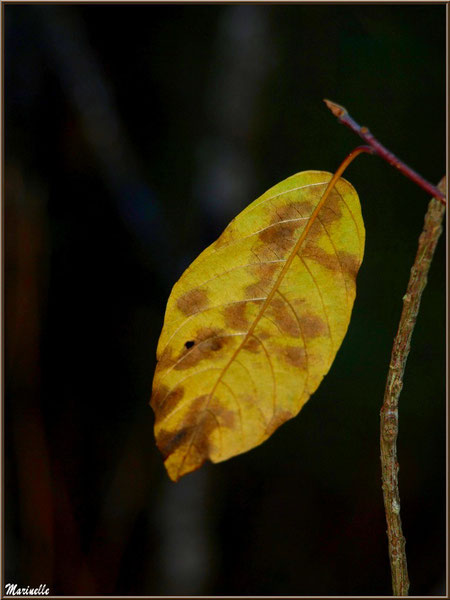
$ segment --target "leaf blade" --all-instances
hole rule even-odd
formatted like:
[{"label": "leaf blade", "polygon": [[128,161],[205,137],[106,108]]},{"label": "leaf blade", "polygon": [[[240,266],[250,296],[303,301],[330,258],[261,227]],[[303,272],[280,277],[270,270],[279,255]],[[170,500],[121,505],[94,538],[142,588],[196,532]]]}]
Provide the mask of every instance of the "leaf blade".
[{"label": "leaf blade", "polygon": [[297,414],[328,371],[347,329],[355,295],[355,278],[363,257],[365,232],[357,193],[345,179],[339,179],[323,206],[319,204],[332,174],[320,171],[306,171],[295,175],[274,186],[240,213],[229,225],[217,241],[200,254],[175,285],[170,296],[157,352],[158,363],[155,375],[151,403],[156,415],[155,432],[170,477],[175,480],[198,467],[207,459],[219,462],[261,444],[280,425]]}]

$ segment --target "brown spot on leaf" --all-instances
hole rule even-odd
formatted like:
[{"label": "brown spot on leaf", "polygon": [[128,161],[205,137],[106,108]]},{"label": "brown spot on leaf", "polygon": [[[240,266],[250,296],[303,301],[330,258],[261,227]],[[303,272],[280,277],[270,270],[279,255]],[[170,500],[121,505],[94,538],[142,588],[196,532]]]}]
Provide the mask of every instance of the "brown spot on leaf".
[{"label": "brown spot on leaf", "polygon": [[305,246],[301,252],[303,258],[313,260],[328,269],[332,271],[340,271],[340,264],[338,259],[335,253],[330,254],[328,253],[318,246],[310,241]]},{"label": "brown spot on leaf", "polygon": [[199,288],[195,288],[180,296],[177,302],[177,306],[181,312],[182,312],[187,316],[192,315],[205,308],[208,306],[208,299],[207,294],[204,289]]},{"label": "brown spot on leaf", "polygon": [[307,201],[296,201],[278,208],[276,213],[273,218],[273,222],[277,222],[281,220],[295,219],[299,218],[303,218],[305,219],[309,217],[315,208],[313,204]]},{"label": "brown spot on leaf", "polygon": [[274,224],[265,229],[258,234],[259,238],[263,243],[268,245],[275,251],[273,252],[290,250],[296,242],[294,235],[295,230],[300,226],[301,222],[294,221],[296,222],[286,222]]},{"label": "brown spot on leaf", "polygon": [[343,251],[339,251],[339,259],[343,269],[352,279],[356,279],[356,276],[358,272],[360,264],[360,260],[358,256],[354,254]]},{"label": "brown spot on leaf", "polygon": [[173,411],[184,396],[184,387],[179,386],[170,391],[169,390],[166,385],[162,384],[158,387],[156,398],[151,400],[151,405],[155,413],[156,419],[163,419]]},{"label": "brown spot on leaf", "polygon": [[270,303],[268,310],[268,314],[275,322],[283,333],[285,333],[293,337],[299,337],[301,333],[297,319],[292,310],[285,301],[275,296]]},{"label": "brown spot on leaf", "polygon": [[299,368],[305,368],[307,363],[307,359],[305,350],[303,347],[294,346],[290,347],[286,347],[284,350],[284,356],[287,362],[292,365]]},{"label": "brown spot on leaf", "polygon": [[200,467],[211,455],[213,448],[211,440],[212,433],[219,427],[233,428],[235,424],[235,416],[233,412],[221,405],[217,398],[210,398],[207,393],[194,399],[176,431],[161,430],[158,435],[157,442],[158,447],[166,459],[171,454],[184,446],[184,459],[182,451],[180,458],[180,470],[177,479],[187,470],[181,470],[185,461],[190,470]]},{"label": "brown spot on leaf", "polygon": [[211,351],[215,352],[221,349],[223,346],[225,342],[226,341],[222,338],[216,338],[210,340],[210,346],[209,346]]},{"label": "brown spot on leaf", "polygon": [[174,368],[177,370],[182,370],[190,368],[196,365],[202,360],[207,358],[211,358],[213,352],[215,353],[228,343],[228,339],[222,336],[222,330],[207,328],[202,328],[197,333],[194,339],[194,345],[190,347],[183,346],[181,358]]},{"label": "brown spot on leaf", "polygon": [[281,410],[274,415],[271,419],[266,428],[266,434],[270,435],[279,427],[285,422],[290,419],[294,416],[292,413],[286,410]]},{"label": "brown spot on leaf", "polygon": [[302,328],[303,335],[307,338],[314,338],[325,335],[329,334],[327,323],[322,319],[314,314],[302,314],[300,317]]},{"label": "brown spot on leaf", "polygon": [[250,299],[255,298],[264,298],[268,295],[272,282],[269,280],[261,280],[249,285],[245,288],[245,292],[246,298]]},{"label": "brown spot on leaf", "polygon": [[252,273],[256,277],[261,280],[272,280],[274,275],[276,271],[281,269],[280,263],[271,263],[264,262],[252,265],[251,269]]},{"label": "brown spot on leaf", "polygon": [[159,358],[156,368],[156,373],[164,372],[166,370],[170,368],[175,364],[176,360],[172,354],[172,350],[170,347],[166,347],[166,348],[162,354]]},{"label": "brown spot on leaf", "polygon": [[[202,448],[202,454],[207,457],[209,450],[208,434],[217,426],[216,422],[211,424],[212,418],[205,418],[206,414],[203,409],[209,397],[208,395],[201,395],[193,400],[190,405],[189,409],[179,425],[179,429],[173,432],[163,429],[158,433],[157,444],[165,459],[183,445],[187,445],[186,452],[193,441]],[[194,435],[196,439],[192,439]]]},{"label": "brown spot on leaf", "polygon": [[307,238],[304,245],[304,249],[308,245],[315,245],[321,237],[328,237],[328,234],[331,232],[333,223],[340,220],[342,215],[339,204],[340,198],[335,191],[332,191],[325,203],[320,210],[314,221],[311,225],[307,235]]},{"label": "brown spot on leaf", "polygon": [[223,330],[215,328],[206,327],[202,327],[204,328],[199,329],[196,335],[195,334],[195,339],[196,343],[201,342],[208,340],[210,340],[216,336],[218,336],[223,333]]},{"label": "brown spot on leaf", "polygon": [[213,414],[215,419],[219,422],[221,427],[233,428],[235,425],[235,415],[233,411],[228,409],[224,407],[216,397],[213,397],[208,406],[209,411]]},{"label": "brown spot on leaf", "polygon": [[169,388],[164,384],[159,384],[153,389],[151,398],[150,405],[155,412],[157,411],[161,403],[166,396],[169,392]]},{"label": "brown spot on leaf", "polygon": [[337,256],[334,252],[330,254],[325,251],[314,243],[308,242],[301,253],[303,258],[313,260],[331,271],[338,272],[342,271],[350,276],[351,279],[355,280],[360,264],[360,260],[357,255],[343,251],[339,251]]},{"label": "brown spot on leaf", "polygon": [[275,210],[271,219],[271,224],[259,233],[259,239],[276,253],[280,251],[285,251],[290,250],[297,240],[296,230],[304,227],[314,207],[310,202],[306,201],[301,202],[297,201],[280,207]]},{"label": "brown spot on leaf", "polygon": [[218,426],[214,416],[208,412],[204,412],[199,417],[196,425],[194,428],[194,434],[193,444],[196,454],[203,462],[211,456],[212,446],[211,434]]},{"label": "brown spot on leaf", "polygon": [[266,244],[259,242],[259,246],[256,242],[252,249],[253,253],[260,261],[264,261],[277,260],[283,258],[275,251],[277,250]]},{"label": "brown spot on leaf", "polygon": [[210,436],[217,426],[217,422],[213,415],[205,410],[206,403],[210,402],[209,395],[205,394],[200,396],[194,400],[184,420],[183,426],[188,426],[191,431],[192,437],[192,444],[196,453],[202,461],[206,460],[210,455],[211,443]]},{"label": "brown spot on leaf", "polygon": [[174,366],[175,370],[181,370],[188,369],[192,367],[197,365],[200,361],[207,357],[207,353],[205,352],[203,347],[199,345],[196,345],[188,350],[187,348],[185,353],[175,367]]},{"label": "brown spot on leaf", "polygon": [[326,235],[322,226],[318,219],[315,219],[312,223],[308,232],[305,243],[302,245],[304,246],[307,244],[316,243],[321,236]]},{"label": "brown spot on leaf", "polygon": [[249,337],[245,343],[243,347],[243,349],[248,351],[252,353],[258,353],[260,349],[260,345],[257,339],[253,337]]},{"label": "brown spot on leaf", "polygon": [[229,305],[225,308],[224,312],[224,316],[226,325],[232,329],[241,331],[247,329],[249,324],[245,314],[246,310],[246,302],[238,302]]},{"label": "brown spot on leaf", "polygon": [[326,226],[331,225],[335,222],[341,219],[342,215],[341,209],[340,207],[341,199],[339,195],[335,189],[333,189],[324,204],[319,213],[320,221]]},{"label": "brown spot on leaf", "polygon": [[189,428],[179,430],[178,432],[172,432],[162,429],[159,432],[156,442],[158,447],[165,459],[177,449],[183,443],[186,438],[190,433]]}]

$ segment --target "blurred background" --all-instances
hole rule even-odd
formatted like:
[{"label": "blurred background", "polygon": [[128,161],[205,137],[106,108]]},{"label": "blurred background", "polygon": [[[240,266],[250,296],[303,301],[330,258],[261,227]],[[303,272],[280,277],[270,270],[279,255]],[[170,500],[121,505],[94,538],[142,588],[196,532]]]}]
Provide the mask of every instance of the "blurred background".
[{"label": "blurred background", "polygon": [[[269,187],[300,170],[334,170],[360,139],[337,122],[321,101],[325,96],[347,107],[352,116],[425,177],[436,184],[446,171],[445,4],[417,5],[11,5],[4,5],[5,172],[4,231],[5,344],[4,379],[5,451],[5,582],[34,586],[44,583],[58,595],[390,595],[391,589],[379,464],[379,415],[391,349],[428,199],[425,193],[377,157],[362,155],[345,174],[359,192],[368,235],[351,325],[331,371],[305,408],[262,446],[219,465],[208,465],[174,485],[169,481],[153,437],[153,414],[149,406],[156,347],[170,288],[197,254],[215,239],[234,216]],[[400,403],[400,491],[412,595],[444,595],[446,555],[445,240],[440,239],[414,335]]]}]

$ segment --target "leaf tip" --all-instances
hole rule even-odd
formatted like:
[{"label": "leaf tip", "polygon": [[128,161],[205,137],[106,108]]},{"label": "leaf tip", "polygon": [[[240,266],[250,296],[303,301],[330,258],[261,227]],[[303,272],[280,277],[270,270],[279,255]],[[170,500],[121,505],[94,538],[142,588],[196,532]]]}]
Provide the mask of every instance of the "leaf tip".
[{"label": "leaf tip", "polygon": [[179,481],[182,475],[180,475],[172,470],[166,467],[166,471],[171,481],[171,482],[176,483]]},{"label": "leaf tip", "polygon": [[174,460],[170,460],[168,456],[164,463],[165,468],[167,473],[169,477],[172,482],[177,483],[182,477],[191,473],[199,469],[204,464],[205,460],[198,462],[194,464],[185,464],[184,461],[179,462],[179,458]]}]

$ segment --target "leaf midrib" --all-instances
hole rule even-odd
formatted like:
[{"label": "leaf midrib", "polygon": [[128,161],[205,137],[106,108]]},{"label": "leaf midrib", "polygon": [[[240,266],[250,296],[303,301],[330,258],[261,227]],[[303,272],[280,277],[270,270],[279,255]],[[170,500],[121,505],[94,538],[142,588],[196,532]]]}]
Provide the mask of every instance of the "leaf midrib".
[{"label": "leaf midrib", "polygon": [[[265,300],[258,314],[255,318],[242,341],[233,353],[227,364],[223,368],[217,380],[205,401],[202,411],[206,410],[213,395],[228,369],[235,359],[255,329],[281,283],[285,275],[289,269],[295,257],[306,238],[320,211],[340,176],[339,170],[337,171],[330,180],[319,202],[307,221],[306,225],[277,278],[271,290]],[[185,461],[190,452],[194,440],[197,434],[198,428],[193,431],[185,456],[178,469],[178,477],[182,469]]]}]

